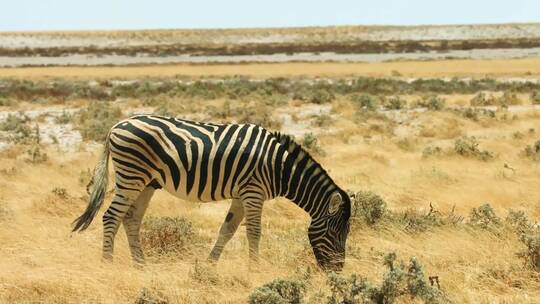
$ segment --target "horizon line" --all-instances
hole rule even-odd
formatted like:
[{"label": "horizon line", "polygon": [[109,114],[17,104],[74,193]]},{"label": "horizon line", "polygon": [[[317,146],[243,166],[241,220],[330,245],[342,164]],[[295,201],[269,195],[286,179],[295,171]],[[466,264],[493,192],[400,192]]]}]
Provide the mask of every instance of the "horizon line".
[{"label": "horizon line", "polygon": [[273,26],[269,26],[261,27],[260,26],[250,27],[241,26],[237,27],[167,27],[145,28],[91,28],[57,29],[16,30],[0,30],[0,33],[43,33],[66,32],[99,32],[126,31],[124,32],[135,31],[208,31],[215,30],[219,31],[236,30],[262,30],[267,29],[271,30],[286,29],[298,29],[321,28],[370,27],[374,28],[395,27],[409,28],[420,27],[443,27],[448,26],[452,27],[465,26],[486,26],[509,25],[540,25],[540,21],[512,21],[508,22],[490,22],[468,23],[430,23],[408,24],[338,24],[316,25]]}]

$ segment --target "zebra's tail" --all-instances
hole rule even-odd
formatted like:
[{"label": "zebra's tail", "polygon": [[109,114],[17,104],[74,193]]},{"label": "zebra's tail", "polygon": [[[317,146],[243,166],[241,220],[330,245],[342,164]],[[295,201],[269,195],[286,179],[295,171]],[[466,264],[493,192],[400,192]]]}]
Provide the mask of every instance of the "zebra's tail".
[{"label": "zebra's tail", "polygon": [[97,164],[93,175],[89,185],[93,185],[90,195],[88,205],[84,213],[80,216],[72,223],[74,226],[72,232],[78,231],[81,232],[87,229],[90,224],[103,203],[106,192],[108,181],[108,168],[110,149],[109,138],[109,134],[106,139],[103,152],[101,158]]}]

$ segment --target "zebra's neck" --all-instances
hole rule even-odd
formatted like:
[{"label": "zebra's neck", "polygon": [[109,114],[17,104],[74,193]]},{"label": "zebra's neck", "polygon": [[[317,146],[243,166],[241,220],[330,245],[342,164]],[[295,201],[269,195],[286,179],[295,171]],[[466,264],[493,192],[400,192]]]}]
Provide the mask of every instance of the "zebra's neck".
[{"label": "zebra's neck", "polygon": [[314,160],[303,148],[287,136],[286,138],[278,138],[280,142],[285,150],[282,160],[282,166],[280,182],[280,191],[279,195],[287,198],[309,213],[312,218],[318,218],[321,214],[325,214],[328,206],[325,202],[328,202],[331,194],[337,187],[333,181],[319,163]]}]

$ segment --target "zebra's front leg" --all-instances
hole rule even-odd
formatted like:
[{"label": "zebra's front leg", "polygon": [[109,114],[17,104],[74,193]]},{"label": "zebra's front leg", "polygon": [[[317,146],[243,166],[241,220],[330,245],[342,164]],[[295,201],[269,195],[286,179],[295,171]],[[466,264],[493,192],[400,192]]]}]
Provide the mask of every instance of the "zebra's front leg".
[{"label": "zebra's front leg", "polygon": [[248,240],[250,263],[257,264],[259,260],[259,245],[261,234],[261,221],[263,201],[251,198],[249,199],[243,200],[244,210],[245,215],[246,219],[246,232]]},{"label": "zebra's front leg", "polygon": [[120,225],[131,206],[141,191],[133,192],[135,191],[125,192],[120,192],[117,190],[112,202],[110,206],[104,214],[103,217],[103,260],[107,262],[111,262],[113,258],[114,242],[115,237]]},{"label": "zebra's front leg", "polygon": [[144,265],[145,262],[144,255],[140,242],[140,229],[142,221],[150,200],[152,197],[155,190],[153,187],[146,187],[141,193],[135,202],[128,211],[123,220],[124,227],[127,237],[132,258],[135,265],[140,266]]},{"label": "zebra's front leg", "polygon": [[242,205],[241,200],[237,199],[233,199],[229,210],[226,216],[225,220],[220,229],[219,235],[213,248],[209,255],[208,260],[212,262],[217,262],[219,259],[224,247],[227,243],[233,236],[244,217],[244,209]]}]

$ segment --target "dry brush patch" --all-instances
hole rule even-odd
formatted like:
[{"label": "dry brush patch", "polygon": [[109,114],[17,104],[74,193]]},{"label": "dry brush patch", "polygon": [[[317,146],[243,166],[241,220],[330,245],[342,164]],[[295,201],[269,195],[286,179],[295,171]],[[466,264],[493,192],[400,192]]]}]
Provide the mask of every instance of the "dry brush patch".
[{"label": "dry brush patch", "polygon": [[[100,263],[101,239],[100,213],[88,232],[70,236],[70,221],[85,207],[85,189],[97,152],[79,150],[64,152],[55,144],[36,143],[32,130],[35,121],[12,117],[4,121],[9,134],[16,134],[18,129],[29,127],[28,142],[20,141],[0,153],[0,222],[10,229],[0,229],[0,256],[0,302],[89,302],[224,303],[246,303],[257,289],[258,298],[296,298],[301,293],[306,302],[341,301],[346,297],[356,300],[379,298],[386,286],[393,286],[399,301],[420,301],[420,297],[411,300],[409,286],[427,286],[438,290],[455,303],[482,302],[535,303],[540,299],[540,281],[538,275],[538,240],[534,228],[539,218],[537,182],[539,177],[536,156],[536,130],[540,116],[531,111],[503,119],[503,110],[495,110],[494,115],[478,112],[469,115],[453,109],[448,95],[427,96],[423,104],[414,102],[420,95],[398,93],[399,99],[407,101],[407,108],[384,110],[384,95],[343,91],[339,84],[319,86],[321,90],[335,90],[333,100],[298,94],[303,100],[292,100],[294,96],[282,90],[280,80],[256,85],[241,79],[230,86],[204,85],[184,91],[177,98],[166,96],[176,88],[141,84],[117,89],[115,102],[104,96],[92,106],[87,99],[78,99],[67,93],[65,100],[84,110],[69,117],[60,115],[59,124],[84,118],[112,123],[117,119],[115,107],[125,108],[130,104],[160,107],[172,113],[207,112],[209,118],[225,121],[254,116],[253,109],[265,109],[273,122],[275,110],[301,111],[305,105],[323,102],[331,111],[296,119],[317,131],[297,137],[325,167],[340,185],[358,192],[344,273],[330,280],[317,270],[306,233],[310,219],[297,207],[282,199],[269,202],[264,208],[260,266],[248,269],[245,230],[243,225],[225,249],[222,260],[214,267],[204,262],[227,211],[228,203],[197,204],[180,201],[158,190],[150,206],[143,230],[143,240],[148,260],[145,270],[133,269],[124,232],[119,231],[114,264]],[[384,86],[403,83],[361,78],[356,84],[373,92],[384,92]],[[448,82],[416,82],[422,90],[448,90]],[[418,268],[409,258],[414,256],[422,266],[423,280],[415,280],[409,270]],[[393,264],[394,272],[384,265],[385,254],[396,251],[399,262]],[[103,132],[83,120],[78,124],[101,136]],[[48,156],[45,162],[28,151],[35,147]],[[52,90],[59,99],[73,83]],[[421,132],[428,124],[433,126],[430,137]],[[485,149],[496,156],[482,162]],[[430,283],[429,277],[438,277],[440,289]],[[445,108],[438,97],[447,100]],[[31,94],[20,98],[32,100]],[[388,105],[402,105],[394,100]],[[488,80],[481,85],[493,85]]]}]

